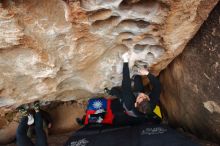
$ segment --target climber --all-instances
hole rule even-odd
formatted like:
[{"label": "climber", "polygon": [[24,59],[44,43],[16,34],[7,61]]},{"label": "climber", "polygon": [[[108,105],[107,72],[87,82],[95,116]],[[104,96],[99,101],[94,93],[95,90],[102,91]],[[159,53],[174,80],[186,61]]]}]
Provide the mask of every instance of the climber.
[{"label": "climber", "polygon": [[[123,63],[124,61],[123,68],[123,78],[122,82],[121,91],[118,87],[114,87],[110,90],[105,87],[105,92],[112,96],[119,97],[115,99],[95,98],[90,99],[88,103],[86,114],[82,119],[77,118],[77,123],[85,125],[91,123],[98,123],[118,125],[135,124],[145,122],[160,123],[162,118],[161,114],[158,110],[157,103],[158,105],[161,89],[160,82],[156,77],[149,73],[149,71],[145,68],[139,69],[139,75],[134,75],[134,89],[132,92],[131,82],[128,64],[129,57],[129,53],[122,54]],[[147,76],[151,83],[153,87],[149,95],[145,94],[144,91],[145,90],[143,85],[141,76]]]},{"label": "climber", "polygon": [[[120,102],[122,105],[127,115],[135,118],[131,118],[131,122],[134,121],[143,121],[143,122],[147,121],[152,120],[153,123],[157,122],[158,124],[161,119],[162,118],[160,113],[154,112],[155,108],[157,108],[157,103],[158,105],[161,90],[161,86],[159,80],[146,69],[145,67],[138,70],[139,75],[135,75],[133,76],[134,86],[134,90],[132,90],[131,83],[130,74],[128,64],[129,58],[129,54],[128,52],[122,55],[123,62],[123,76],[121,90],[120,90],[116,87],[114,87],[110,90],[106,89],[107,92],[111,95],[118,97]],[[147,76],[150,82],[153,87],[149,95],[145,94],[144,91],[145,89],[142,81],[142,77],[140,76]],[[119,123],[124,122],[124,118],[120,118],[123,116],[118,116],[117,122]]]},{"label": "climber", "polygon": [[[18,127],[16,131],[16,142],[17,146],[34,146],[34,145],[30,138],[27,134],[29,127],[29,126],[34,124],[35,129],[36,141],[36,146],[47,146],[47,136],[44,130],[43,123],[44,119],[43,118],[42,112],[44,114],[40,108],[39,102],[37,101],[33,103],[32,108],[33,108],[35,112],[34,116],[33,114],[30,114],[29,110],[30,110],[28,105],[23,105],[19,107],[18,108],[19,111],[21,115],[21,119]],[[51,127],[51,123],[50,119],[45,121],[47,121],[47,127],[49,128]],[[46,114],[45,116],[48,118],[48,117]]]}]

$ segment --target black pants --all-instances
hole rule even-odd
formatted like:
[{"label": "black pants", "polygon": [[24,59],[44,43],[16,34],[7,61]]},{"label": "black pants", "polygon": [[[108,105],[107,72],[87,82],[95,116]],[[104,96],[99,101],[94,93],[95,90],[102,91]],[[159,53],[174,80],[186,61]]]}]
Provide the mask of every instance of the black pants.
[{"label": "black pants", "polygon": [[135,93],[144,92],[144,87],[141,76],[139,75],[135,75],[133,79],[134,85],[133,89],[132,91],[131,82],[132,82],[130,76],[128,65],[128,63],[124,63],[123,68],[123,77],[122,84],[121,88],[117,87],[113,87],[110,91],[110,95],[112,95],[118,97],[118,99],[114,99],[112,102],[111,107],[113,114],[114,112],[115,117],[113,121],[113,124],[116,125],[128,125],[141,123],[146,121],[146,119],[142,117],[134,117],[130,116],[125,113],[125,108],[124,110],[123,105],[124,103],[126,107],[129,111],[130,110],[133,108],[136,101],[136,96],[138,96],[133,94]]},{"label": "black pants", "polygon": [[124,63],[123,68],[123,77],[121,89],[120,89],[117,87],[113,87],[110,91],[110,95],[116,96],[116,97],[120,98],[120,99],[125,105],[128,110],[131,110],[134,106],[134,104],[136,100],[136,96],[134,95],[135,91],[136,93],[140,92],[144,92],[144,88],[141,76],[139,75],[135,75],[133,80],[134,82],[134,88],[132,91],[130,75],[128,65],[128,63]]},{"label": "black pants", "polygon": [[[17,146],[34,146],[33,142],[31,140],[27,135],[28,125],[27,126],[28,117],[26,116],[22,118],[17,129],[16,134],[16,140]],[[43,120],[40,112],[37,112],[35,115],[35,125],[36,141],[36,146],[48,146],[47,142],[47,138],[45,133],[43,129]]]}]

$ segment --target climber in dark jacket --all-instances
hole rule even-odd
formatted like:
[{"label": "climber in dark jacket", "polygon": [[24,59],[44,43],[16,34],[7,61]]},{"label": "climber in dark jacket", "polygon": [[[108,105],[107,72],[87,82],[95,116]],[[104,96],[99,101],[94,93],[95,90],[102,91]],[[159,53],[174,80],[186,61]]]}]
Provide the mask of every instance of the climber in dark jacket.
[{"label": "climber in dark jacket", "polygon": [[[158,122],[162,119],[154,118],[155,114],[153,112],[159,100],[161,89],[160,83],[158,79],[154,76],[148,72],[148,70],[144,68],[139,70],[139,75],[134,75],[134,90],[132,90],[130,74],[128,64],[129,54],[125,53],[122,57],[124,62],[123,67],[123,77],[121,89],[114,87],[110,90],[106,88],[105,90],[109,95],[118,97],[118,98],[111,100],[110,107],[112,109],[104,109],[105,112],[100,112],[100,107],[98,113],[95,108],[91,107],[94,105],[98,105],[106,100],[101,98],[93,99],[89,100],[86,116],[82,120],[77,117],[77,122],[80,124],[87,124],[92,122],[96,123],[96,122],[100,123],[118,125],[137,124],[143,122],[147,122],[151,120],[154,122]],[[150,82],[153,87],[149,95],[144,94],[144,90],[145,90],[143,85],[141,76],[147,76]],[[107,104],[106,102],[102,104]],[[111,120],[108,119],[113,119]]]},{"label": "climber in dark jacket", "polygon": [[[117,124],[117,125],[121,123],[122,124],[140,122],[145,122],[151,120],[152,120],[153,112],[157,104],[158,104],[161,90],[161,86],[159,80],[153,75],[145,68],[143,68],[138,71],[140,75],[135,75],[133,79],[134,83],[134,89],[132,90],[130,74],[128,64],[129,55],[130,54],[126,53],[122,56],[123,62],[124,60],[123,69],[123,76],[121,90],[117,87],[113,87],[110,91],[107,91],[109,94],[118,97],[118,100],[113,101],[112,104],[112,110],[115,116],[114,121],[113,123]],[[145,94],[144,91],[144,87],[141,76],[145,76],[149,79],[150,83],[153,87],[149,95]],[[117,112],[122,110],[123,109],[119,110],[119,106],[123,107],[124,112]]]}]

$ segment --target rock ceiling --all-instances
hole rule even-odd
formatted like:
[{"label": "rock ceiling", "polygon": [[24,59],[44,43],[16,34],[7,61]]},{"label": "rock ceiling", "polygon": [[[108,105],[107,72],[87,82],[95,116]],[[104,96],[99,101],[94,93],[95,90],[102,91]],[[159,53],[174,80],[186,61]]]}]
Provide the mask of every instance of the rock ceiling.
[{"label": "rock ceiling", "polygon": [[130,66],[133,74],[137,68],[145,65],[149,66],[153,73],[157,74],[167,66],[175,57],[181,53],[188,41],[192,38],[217,2],[217,0],[211,0],[207,1],[199,0],[192,0],[188,1],[184,0],[109,0],[70,0],[66,1],[58,0],[6,0],[0,2],[0,107],[15,105],[36,100],[75,100],[91,96],[99,93],[103,93],[103,88],[120,85],[122,65],[120,55],[127,50],[131,51]]}]

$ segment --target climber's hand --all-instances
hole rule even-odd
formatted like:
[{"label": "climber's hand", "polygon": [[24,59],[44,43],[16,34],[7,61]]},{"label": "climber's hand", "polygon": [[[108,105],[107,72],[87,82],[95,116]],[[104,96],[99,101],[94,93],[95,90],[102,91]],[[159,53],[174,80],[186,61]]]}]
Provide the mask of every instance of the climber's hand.
[{"label": "climber's hand", "polygon": [[138,97],[136,98],[135,107],[138,107],[136,106],[145,100],[150,101],[150,100],[149,96],[143,93],[139,93]]},{"label": "climber's hand", "polygon": [[139,74],[142,75],[148,75],[149,73],[149,72],[146,68],[142,68],[138,70]]},{"label": "climber's hand", "polygon": [[123,62],[128,62],[129,60],[130,55],[129,52],[125,52],[122,56]]}]

